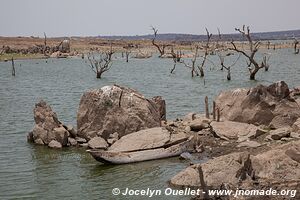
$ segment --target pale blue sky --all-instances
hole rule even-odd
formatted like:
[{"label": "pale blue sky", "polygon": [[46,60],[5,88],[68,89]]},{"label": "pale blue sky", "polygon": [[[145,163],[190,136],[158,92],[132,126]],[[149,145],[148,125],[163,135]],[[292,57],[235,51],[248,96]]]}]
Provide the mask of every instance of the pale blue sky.
[{"label": "pale blue sky", "polygon": [[44,31],[49,36],[85,36],[108,35],[139,35],[152,33],[150,25],[156,26],[159,30],[159,33],[181,33],[202,34],[206,33],[204,27],[208,27],[211,32],[216,32],[218,26],[223,33],[230,33],[234,32],[234,28],[246,24],[251,26],[253,32],[300,29],[299,15],[300,7],[300,0],[0,0],[0,36],[42,36]]}]

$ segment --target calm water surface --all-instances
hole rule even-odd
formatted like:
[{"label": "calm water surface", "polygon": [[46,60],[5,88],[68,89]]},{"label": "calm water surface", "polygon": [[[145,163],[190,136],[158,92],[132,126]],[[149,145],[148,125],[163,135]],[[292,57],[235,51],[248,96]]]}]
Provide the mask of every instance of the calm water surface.
[{"label": "calm water surface", "polygon": [[[118,187],[122,189],[128,187],[134,189],[159,189],[168,187],[167,181],[173,176],[188,165],[188,162],[181,161],[177,158],[126,165],[116,166],[103,166],[90,157],[83,149],[74,149],[54,150],[26,143],[26,135],[33,127],[34,123],[32,111],[35,103],[42,98],[48,102],[64,123],[76,125],[76,114],[80,98],[84,91],[93,88],[99,88],[105,85],[116,83],[134,88],[149,97],[161,94],[166,100],[167,104],[168,119],[172,119],[183,116],[189,112],[198,112],[203,111],[203,100],[206,95],[211,99],[217,95],[221,90],[238,87],[249,87],[259,83],[268,84],[275,81],[284,80],[292,87],[300,85],[300,56],[292,54],[292,50],[283,50],[271,51],[270,68],[269,72],[260,71],[257,76],[257,81],[248,81],[248,71],[242,58],[232,69],[232,81],[228,82],[226,78],[226,72],[220,71],[217,65],[218,56],[211,56],[210,60],[216,64],[208,63],[205,70],[206,75],[205,80],[198,78],[191,79],[189,71],[182,66],[178,65],[174,74],[168,73],[173,65],[172,60],[152,58],[144,60],[133,59],[128,63],[120,59],[116,59],[111,70],[104,75],[103,79],[97,80],[95,75],[82,59],[55,59],[39,60],[16,61],[16,77],[12,77],[10,63],[0,62],[0,199],[51,199],[56,198],[63,199],[117,199],[111,195],[112,188]],[[154,199],[168,199],[166,196],[161,196]],[[228,63],[232,62],[236,58],[232,58]]]}]

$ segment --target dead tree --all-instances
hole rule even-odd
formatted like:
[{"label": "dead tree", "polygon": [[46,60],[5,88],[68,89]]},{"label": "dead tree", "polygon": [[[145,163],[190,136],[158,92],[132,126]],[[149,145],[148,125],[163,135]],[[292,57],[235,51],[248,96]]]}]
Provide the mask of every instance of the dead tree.
[{"label": "dead tree", "polygon": [[211,32],[210,34],[207,28],[206,29],[207,37],[207,41],[205,46],[204,48],[205,52],[203,58],[203,62],[202,60],[201,66],[198,66],[200,73],[200,77],[203,77],[204,75],[204,69],[203,69],[208,55],[209,47],[210,40],[212,36]]},{"label": "dead tree", "polygon": [[109,51],[111,52],[100,53],[100,58],[98,59],[95,58],[94,54],[91,55],[90,52],[87,57],[89,61],[90,66],[94,73],[95,72],[96,74],[96,78],[101,79],[103,73],[107,71],[111,68],[112,64],[112,62],[111,58],[113,54],[110,53],[113,51]]},{"label": "dead tree", "polygon": [[196,69],[196,63],[198,55],[198,51],[199,47],[200,46],[196,45],[195,50],[194,56],[192,60],[191,61],[191,66],[190,66],[183,61],[185,60],[183,60],[180,62],[186,66],[184,67],[186,67],[191,69],[191,73],[192,79],[195,75],[198,76],[199,76],[199,74],[197,70]]},{"label": "dead tree", "polygon": [[172,57],[174,64],[173,63],[173,68],[172,68],[170,73],[173,73],[176,67],[176,64],[181,62],[181,59],[182,55],[181,51],[177,51],[177,53],[175,53],[173,47],[171,49],[171,53],[169,53],[173,56]]},{"label": "dead tree", "polygon": [[154,36],[152,40],[152,45],[156,47],[158,50],[160,54],[159,57],[161,58],[165,53],[165,48],[171,45],[165,44],[161,44],[161,45],[157,43],[156,43],[155,39],[156,40],[158,29],[154,28],[156,27],[151,27],[154,33]]},{"label": "dead tree", "polygon": [[208,98],[206,95],[205,100],[205,112],[206,118],[210,118],[209,115],[209,111],[208,102]]},{"label": "dead tree", "polygon": [[270,41],[267,41],[267,48],[269,51],[270,47]]},{"label": "dead tree", "polygon": [[12,76],[15,76],[15,69],[14,60],[12,56],[11,60],[12,64]]},{"label": "dead tree", "polygon": [[242,54],[243,55],[247,58],[249,62],[247,62],[248,64],[248,69],[250,73],[250,80],[255,80],[255,76],[257,72],[261,69],[265,67],[262,63],[261,66],[255,59],[255,55],[258,51],[260,44],[260,42],[259,41],[253,42],[253,41],[250,34],[250,30],[249,25],[246,30],[244,25],[242,29],[243,30],[236,28],[234,29],[243,35],[242,36],[248,40],[249,50],[250,52],[248,53],[242,49],[238,48],[232,39],[231,43],[233,47],[234,48],[229,48],[229,49],[237,52]]},{"label": "dead tree", "polygon": [[295,37],[294,41],[293,46],[294,44],[294,54],[299,54],[299,49],[297,49],[297,45],[300,43],[298,41]]},{"label": "dead tree", "polygon": [[47,37],[45,31],[44,34],[44,43],[43,52],[44,56],[47,56],[46,50],[47,46]]},{"label": "dead tree", "polygon": [[261,66],[264,66],[266,72],[267,70],[268,72],[269,67],[268,60],[269,62],[270,56],[267,57],[265,54],[263,57],[263,60]]},{"label": "dead tree", "polygon": [[126,61],[128,64],[129,60],[129,56],[131,52],[130,50],[126,50],[125,54],[126,56]]}]

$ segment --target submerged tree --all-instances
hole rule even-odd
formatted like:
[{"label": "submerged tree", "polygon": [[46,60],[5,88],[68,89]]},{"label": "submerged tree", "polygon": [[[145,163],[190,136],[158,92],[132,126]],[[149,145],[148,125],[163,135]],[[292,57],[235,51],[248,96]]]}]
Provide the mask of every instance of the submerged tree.
[{"label": "submerged tree", "polygon": [[295,37],[293,45],[294,47],[294,54],[299,54],[299,49],[297,49],[297,45],[300,43],[298,41]]},{"label": "submerged tree", "polygon": [[204,68],[203,70],[206,61],[207,59],[209,48],[209,44],[212,36],[211,32],[210,34],[208,30],[206,27],[207,39],[206,44],[204,48],[205,52],[203,58],[203,60],[200,66],[198,66],[200,73],[200,77],[203,77],[204,75]]},{"label": "submerged tree", "polygon": [[154,36],[152,40],[152,45],[156,47],[158,50],[160,54],[159,57],[161,58],[165,53],[165,48],[171,45],[167,44],[159,44],[155,41],[157,36],[158,29],[154,28],[156,27],[151,27],[154,33]]},{"label": "submerged tree", "polygon": [[198,76],[199,76],[199,74],[195,67],[196,67],[196,63],[198,55],[198,51],[199,47],[197,44],[195,47],[195,50],[194,55],[191,61],[191,66],[185,63],[183,59],[182,61],[180,62],[186,66],[184,67],[186,67],[191,69],[191,73],[192,79],[195,75]]},{"label": "submerged tree", "polygon": [[181,63],[182,53],[181,51],[177,51],[175,54],[173,47],[171,49],[170,55],[171,53],[172,58],[174,63],[173,68],[172,68],[170,73],[173,73],[176,67],[177,62],[178,63]]},{"label": "submerged tree", "polygon": [[89,53],[87,58],[88,58],[91,69],[96,73],[96,78],[102,79],[101,78],[103,73],[107,71],[111,68],[112,64],[112,62],[111,58],[114,52],[113,53],[112,48],[109,52],[101,53],[100,54],[98,60],[93,53]]},{"label": "submerged tree", "polygon": [[[221,67],[221,70],[225,69],[226,71],[227,69],[227,77],[226,77],[228,81],[231,80],[231,67],[235,65],[239,59],[241,54],[240,53],[237,59],[236,59],[234,63],[233,62],[230,66],[226,66],[225,63],[225,58],[230,56],[233,54],[229,52],[228,52],[226,48],[226,50],[224,49],[220,49],[220,46],[218,45],[218,48],[216,51],[217,55],[218,55]],[[220,41],[222,37],[219,28],[218,31],[218,36],[217,45],[218,43],[219,45],[219,41]]]},{"label": "submerged tree", "polygon": [[265,63],[263,62],[262,61],[260,65],[257,60],[256,62],[255,55],[259,49],[260,43],[259,41],[253,42],[252,38],[250,34],[250,30],[249,25],[245,30],[245,24],[242,29],[235,28],[235,30],[242,34],[243,37],[247,39],[249,48],[249,53],[242,49],[237,47],[233,40],[231,43],[233,47],[228,49],[238,52],[245,56],[248,60],[248,62],[247,63],[250,74],[250,80],[255,80],[255,76],[257,72],[261,69],[265,67]]}]

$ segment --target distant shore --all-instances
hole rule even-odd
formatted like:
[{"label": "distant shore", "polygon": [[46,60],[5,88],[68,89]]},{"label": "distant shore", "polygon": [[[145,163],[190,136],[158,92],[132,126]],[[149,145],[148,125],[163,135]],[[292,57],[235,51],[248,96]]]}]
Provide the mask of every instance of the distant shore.
[{"label": "distant shore", "polygon": [[[152,45],[151,40],[121,40],[117,39],[113,40],[102,39],[94,37],[77,37],[73,38],[69,38],[70,42],[71,49],[70,56],[85,54],[92,51],[105,51],[112,47],[115,52],[121,53],[126,51],[129,47],[131,53],[154,53],[158,50]],[[21,53],[3,53],[4,46],[17,50],[21,50],[43,45],[44,43],[44,38],[30,37],[0,37],[0,61],[9,61],[12,57],[16,60],[31,59],[43,59],[48,57],[44,55],[39,53],[29,53],[25,54]],[[160,43],[164,43],[169,45],[173,47],[175,51],[179,51],[192,52],[193,46],[196,44],[204,44],[203,42],[185,41],[159,41]],[[289,40],[283,40],[281,41],[261,41],[261,45],[260,48],[264,49],[268,49],[272,50],[275,46],[276,49],[289,48],[293,48],[293,41]],[[47,38],[47,45],[52,46],[58,45],[64,38]],[[223,43],[225,47],[230,47],[230,41],[222,41],[218,43]],[[217,43],[213,41],[211,44],[212,48]],[[245,42],[237,42],[237,44],[241,45]],[[170,51],[170,48],[167,48],[167,51]]]}]

